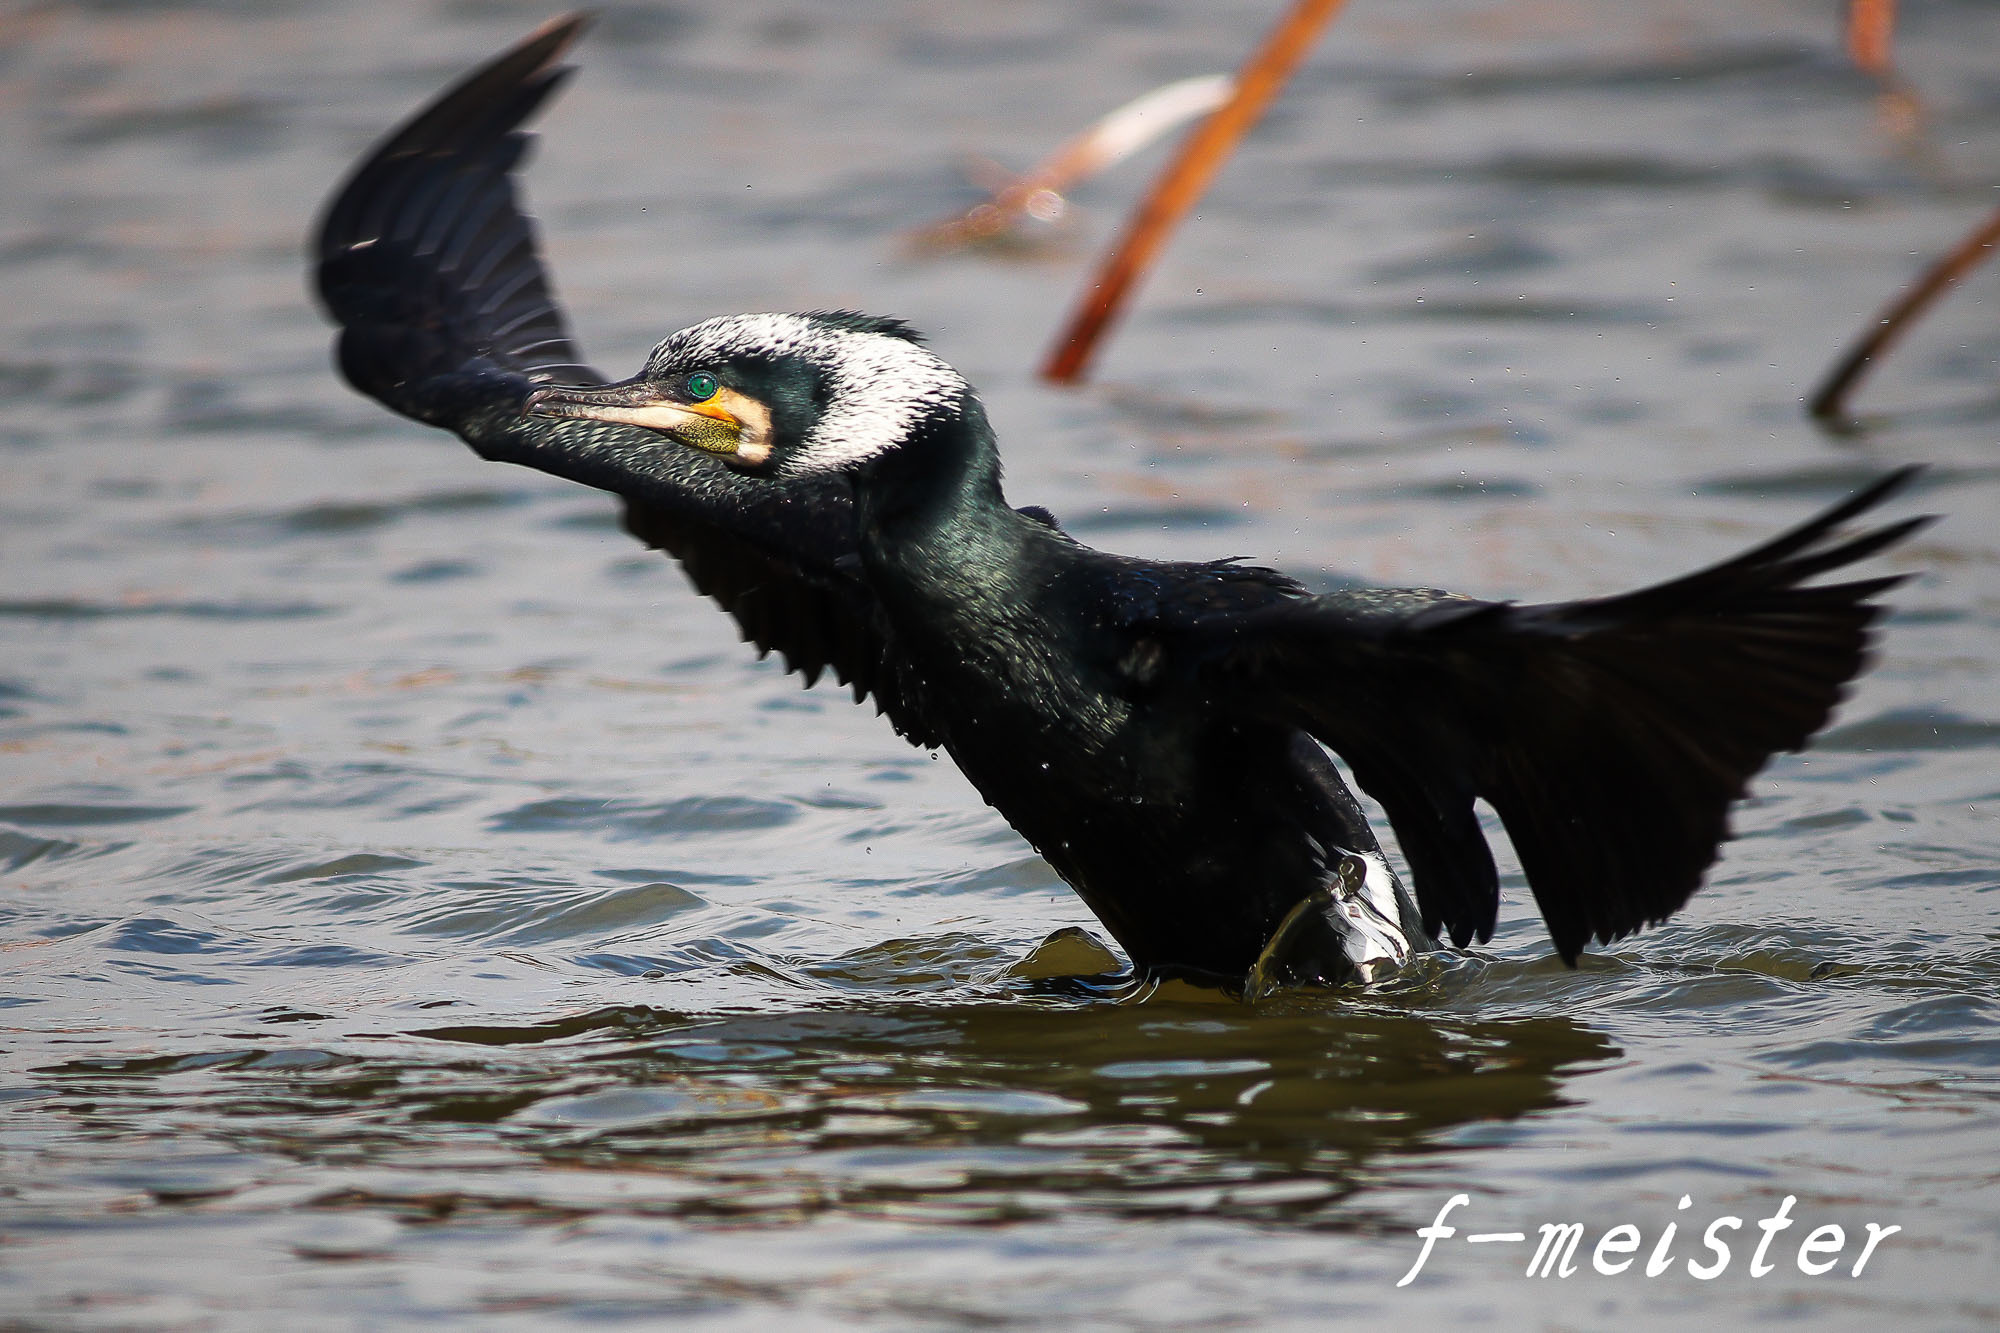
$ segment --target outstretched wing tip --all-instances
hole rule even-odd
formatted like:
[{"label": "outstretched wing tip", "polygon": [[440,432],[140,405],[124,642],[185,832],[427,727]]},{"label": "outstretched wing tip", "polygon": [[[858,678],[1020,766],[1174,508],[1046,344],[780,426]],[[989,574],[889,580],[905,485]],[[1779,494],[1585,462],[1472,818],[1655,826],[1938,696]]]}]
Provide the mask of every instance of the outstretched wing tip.
[{"label": "outstretched wing tip", "polygon": [[[1664,800],[1643,819],[1622,821],[1627,832],[1679,865],[1633,893],[1577,879],[1574,866],[1550,865],[1563,857],[1546,827],[1525,840],[1510,813],[1547,826],[1546,811],[1502,811],[1518,850],[1528,841],[1540,843],[1536,896],[1559,956],[1571,967],[1590,943],[1609,944],[1665,921],[1692,897],[1736,835],[1731,815],[1774,755],[1804,751],[1831,720],[1879,651],[1879,624],[1893,609],[1879,599],[1918,576],[1909,571],[1832,583],[1810,581],[1881,553],[1937,522],[1937,514],[1921,514],[1841,536],[1840,529],[1906,489],[1926,472],[1923,464],[1900,466],[1770,542],[1712,568],[1605,604],[1659,611],[1657,594],[1680,591],[1689,595],[1674,613],[1690,619],[1704,615],[1740,617],[1734,645],[1718,636],[1718,653],[1701,662],[1729,682],[1713,687],[1717,707],[1684,727],[1672,755],[1663,749],[1653,761],[1666,778],[1676,763],[1684,767],[1682,778],[1654,789],[1690,797],[1682,804]],[[1753,655],[1732,660],[1726,650],[1734,646]],[[1554,893],[1542,892],[1551,877]]]},{"label": "outstretched wing tip", "polygon": [[590,11],[577,11],[554,17],[423,104],[366,151],[325,202],[311,231],[310,257],[322,264],[342,251],[372,243],[373,238],[356,232],[356,215],[367,201],[367,180],[395,159],[431,154],[461,154],[472,145],[517,135],[543,104],[574,73],[574,67],[558,64],[596,16]]},{"label": "outstretched wing tip", "polygon": [[564,53],[597,18],[597,10],[580,9],[553,16],[542,24],[522,42],[524,48],[544,42],[549,42],[549,59]]},{"label": "outstretched wing tip", "polygon": [[350,385],[400,414],[456,432],[485,459],[518,463],[621,495],[631,533],[679,561],[696,588],[726,609],[761,656],[773,650],[809,684],[831,669],[918,745],[936,744],[920,710],[905,696],[902,675],[871,595],[844,570],[854,553],[852,490],[843,478],[750,483],[691,451],[629,447],[640,428],[546,421],[519,415],[521,399],[538,382],[603,382],[574,349],[540,254],[534,225],[519,204],[516,177],[530,133],[522,128],[573,71],[561,61],[593,16],[578,11],[552,19],[427,102],[363,155],[324,209],[310,241],[321,303],[339,326],[338,365]]},{"label": "outstretched wing tip", "polygon": [[310,238],[315,290],[321,304],[341,330],[337,364],[350,385],[401,414],[466,433],[495,409],[512,405],[527,382],[596,379],[574,347],[541,258],[534,224],[519,205],[514,177],[531,134],[523,128],[573,71],[560,62],[591,19],[581,12],[559,16],[474,70],[408,116],[362,157],[328,201]]},{"label": "outstretched wing tip", "polygon": [[1933,521],[1929,516],[1901,519],[1855,533],[1841,528],[1914,482],[1923,469],[1902,466],[1798,526],[1723,563],[1629,594],[1542,606],[1463,602],[1435,593],[1365,591],[1292,603],[1238,629],[1215,658],[1231,676],[1231,697],[1254,699],[1333,748],[1388,813],[1411,869],[1424,919],[1441,923],[1456,944],[1490,935],[1497,910],[1497,879],[1472,804],[1484,798],[1505,825],[1558,954],[1571,966],[1593,939],[1607,943],[1664,920],[1690,899],[1731,835],[1728,815],[1773,754],[1801,749],[1820,731],[1872,656],[1885,593],[1914,577],[1906,572],[1823,584],[1811,580],[1887,550]]}]

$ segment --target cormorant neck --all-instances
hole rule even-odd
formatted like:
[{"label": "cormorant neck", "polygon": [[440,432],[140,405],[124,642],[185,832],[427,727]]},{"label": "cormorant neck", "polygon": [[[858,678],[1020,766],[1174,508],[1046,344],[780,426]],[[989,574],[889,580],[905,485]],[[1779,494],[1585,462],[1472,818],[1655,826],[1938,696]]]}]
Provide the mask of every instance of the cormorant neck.
[{"label": "cormorant neck", "polygon": [[922,433],[856,475],[858,542],[862,560],[891,615],[904,619],[906,632],[960,643],[979,641],[991,625],[1007,618],[1025,594],[1021,571],[1029,565],[1028,548],[1046,529],[1008,506],[1001,489],[998,450],[982,409],[969,393],[959,414],[927,423]]},{"label": "cormorant neck", "polygon": [[998,447],[979,400],[967,392],[957,413],[926,420],[914,437],[875,462],[856,479],[860,521],[865,543],[869,533],[894,533],[898,542],[920,542],[950,531],[967,532],[989,527],[994,519],[1014,517],[1003,495]]}]

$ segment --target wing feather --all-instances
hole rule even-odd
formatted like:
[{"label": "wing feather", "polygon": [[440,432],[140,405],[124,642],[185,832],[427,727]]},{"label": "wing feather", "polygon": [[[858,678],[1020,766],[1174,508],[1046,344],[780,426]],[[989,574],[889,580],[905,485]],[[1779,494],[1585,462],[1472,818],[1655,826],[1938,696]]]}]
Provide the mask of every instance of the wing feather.
[{"label": "wing feather", "polygon": [[1712,568],[1618,597],[1530,606],[1482,602],[1430,591],[1366,592],[1293,600],[1206,628],[1213,640],[1203,669],[1224,706],[1259,708],[1304,728],[1347,760],[1359,785],[1384,805],[1410,863],[1427,930],[1446,929],[1456,944],[1489,939],[1497,917],[1498,879],[1472,804],[1481,797],[1501,816],[1560,956],[1571,963],[1591,938],[1607,943],[1668,916],[1688,900],[1729,834],[1728,812],[1773,753],[1801,749],[1826,720],[1865,661],[1881,596],[1903,580],[1896,575],[1808,587],[1803,581],[1883,551],[1930,520],[1913,517],[1839,540],[1833,531],[1907,485],[1917,469],[1903,469],[1775,540]]},{"label": "wing feather", "polygon": [[521,206],[514,177],[532,139],[521,127],[560,86],[570,71],[559,63],[584,26],[581,15],[554,20],[455,85],[397,129],[358,165],[327,206],[313,244],[318,294],[341,329],[337,363],[352,386],[401,414],[454,431],[485,458],[516,463],[621,495],[630,532],[679,561],[697,589],[720,604],[762,654],[775,651],[810,684],[828,670],[863,698],[872,695],[900,732],[918,744],[936,744],[904,688],[888,630],[873,595],[850,573],[856,541],[852,488],[843,477],[748,481],[709,458],[632,427],[526,417],[520,410],[529,392],[544,384],[604,383],[575,347],[543,264],[533,224]]}]

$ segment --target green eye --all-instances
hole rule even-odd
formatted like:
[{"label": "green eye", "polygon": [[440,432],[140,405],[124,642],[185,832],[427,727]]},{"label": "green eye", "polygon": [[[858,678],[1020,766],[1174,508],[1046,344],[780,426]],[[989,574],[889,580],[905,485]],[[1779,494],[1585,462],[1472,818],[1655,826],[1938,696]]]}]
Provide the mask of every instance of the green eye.
[{"label": "green eye", "polygon": [[715,396],[719,390],[719,384],[714,376],[704,373],[695,373],[688,378],[686,388],[692,402],[705,402]]}]

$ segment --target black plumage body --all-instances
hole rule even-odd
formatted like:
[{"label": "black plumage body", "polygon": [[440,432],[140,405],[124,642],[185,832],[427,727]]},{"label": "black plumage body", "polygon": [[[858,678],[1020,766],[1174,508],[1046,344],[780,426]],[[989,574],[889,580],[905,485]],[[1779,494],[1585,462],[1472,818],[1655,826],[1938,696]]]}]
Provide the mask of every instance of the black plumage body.
[{"label": "black plumage body", "polygon": [[[963,772],[1074,888],[1134,958],[1155,968],[1243,978],[1288,912],[1327,882],[1339,852],[1376,852],[1375,836],[1323,752],[1294,726],[1216,706],[1189,659],[1204,626],[1302,596],[1295,582],[1271,571],[1225,563],[1172,565],[1094,551],[1003,503],[990,433],[977,410],[947,438],[913,451],[909,477],[889,465],[862,485],[857,534],[863,570],[881,602],[913,701]],[[1290,974],[1308,971],[1309,949],[1295,951]],[[1335,953],[1323,967],[1342,972]]]},{"label": "black plumage body", "polygon": [[[1141,968],[1229,978],[1346,979],[1435,942],[1488,939],[1496,921],[1499,882],[1473,803],[1483,797],[1502,817],[1561,956],[1661,920],[1686,902],[1727,836],[1727,811],[1771,754],[1804,745],[1859,670],[1888,577],[1809,587],[1805,581],[1885,548],[1921,519],[1840,539],[1834,530],[1895,490],[1902,473],[1734,561],[1625,596],[1535,607],[1490,603],[1417,588],[1309,596],[1284,575],[1232,563],[1161,563],[1099,553],[1068,538],[1045,512],[1006,504],[994,436],[973,390],[896,322],[842,313],[711,320],[667,339],[635,380],[608,385],[574,352],[513,191],[525,120],[555,87],[576,20],[549,26],[439,98],[364,161],[331,203],[316,242],[320,293],[342,329],[339,364],[354,386],[406,415],[456,431],[478,451],[620,494],[632,532],[675,557],[753,642],[812,680],[830,670],[918,745],[945,747],[976,787],[1078,891]],[[1415,899],[1396,881],[1326,748],[1384,805],[1413,874]]]}]

